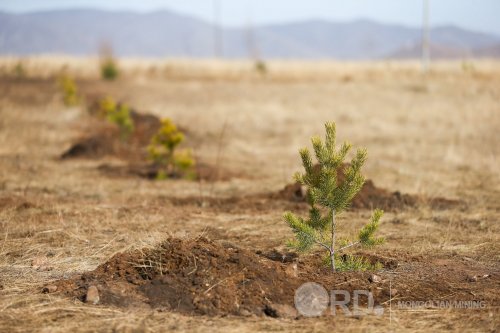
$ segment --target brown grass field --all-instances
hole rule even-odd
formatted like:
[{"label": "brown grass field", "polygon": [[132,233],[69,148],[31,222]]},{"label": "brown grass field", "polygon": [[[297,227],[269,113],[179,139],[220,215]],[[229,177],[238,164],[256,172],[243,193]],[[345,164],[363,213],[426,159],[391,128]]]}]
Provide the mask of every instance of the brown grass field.
[{"label": "brown grass field", "polygon": [[[17,58],[0,58],[0,332],[85,332],[154,332],[158,331],[297,332],[412,332],[416,331],[497,332],[500,326],[500,63],[483,61],[464,66],[462,62],[435,63],[426,75],[415,62],[348,63],[270,62],[268,74],[262,76],[247,62],[121,60],[122,75],[116,82],[103,82],[99,77],[97,60],[55,57],[23,59],[24,76],[13,75]],[[291,182],[293,173],[301,168],[298,149],[308,144],[312,135],[323,134],[323,123],[330,120],[337,122],[339,140],[349,139],[356,147],[366,147],[370,155],[363,173],[379,187],[419,197],[417,204],[389,210],[384,214],[380,232],[388,241],[370,254],[398,263],[377,273],[384,281],[377,287],[366,282],[370,273],[339,273],[335,278],[314,265],[315,254],[299,256],[298,279],[316,278],[329,290],[345,283],[375,289],[381,297],[375,299],[385,308],[383,316],[361,316],[327,315],[317,318],[274,318],[263,315],[196,315],[149,306],[147,301],[136,307],[104,302],[94,305],[83,302],[73,291],[42,293],[43,288],[93,270],[116,254],[137,249],[150,249],[171,236],[193,243],[208,238],[218,244],[229,243],[252,254],[285,250],[284,242],[292,235],[281,216],[286,209],[307,213],[305,206],[273,196]],[[128,160],[117,156],[60,160],[60,155],[77,140],[100,127],[84,107],[64,107],[56,79],[62,70],[74,76],[82,96],[110,95],[142,112],[173,119],[187,134],[187,143],[198,160],[216,171],[211,180],[177,180],[153,181],[117,171],[127,167]],[[402,300],[485,301],[481,309],[437,308],[400,309],[395,304]],[[370,215],[369,209],[352,209],[341,216],[346,232],[353,233]],[[222,292],[231,285],[224,277],[209,283],[205,294]],[[434,198],[444,198],[457,204],[432,205]],[[271,263],[277,269],[286,270],[290,263]],[[399,292],[386,298],[389,283]]]}]

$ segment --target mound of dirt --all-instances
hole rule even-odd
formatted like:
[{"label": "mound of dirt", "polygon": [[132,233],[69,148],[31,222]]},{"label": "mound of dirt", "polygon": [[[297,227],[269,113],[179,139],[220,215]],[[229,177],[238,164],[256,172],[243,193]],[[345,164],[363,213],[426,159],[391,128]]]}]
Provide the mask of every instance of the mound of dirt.
[{"label": "mound of dirt", "polygon": [[146,157],[146,152],[145,148],[149,144],[152,137],[159,129],[161,125],[160,119],[153,115],[140,113],[133,110],[130,113],[134,123],[134,131],[130,137],[125,141],[120,138],[120,133],[117,127],[110,124],[103,123],[93,128],[92,134],[79,140],[75,143],[66,151],[61,156],[62,159],[78,158],[87,158],[92,159],[101,158],[104,156],[115,156],[125,160],[131,161]]},{"label": "mound of dirt", "polygon": [[[402,194],[399,192],[390,192],[384,189],[377,188],[370,179],[368,180],[360,191],[353,199],[350,207],[354,209],[369,209],[378,208],[389,211],[403,208],[407,206],[416,206],[417,198],[407,194]],[[306,197],[307,191],[305,187],[299,183],[287,184],[284,189],[279,192],[278,197],[291,201],[300,202],[306,202]]]},{"label": "mound of dirt", "polygon": [[[44,288],[43,292],[58,293],[92,304],[111,305],[121,307],[139,307],[178,312],[191,315],[207,315],[211,316],[232,315],[246,316],[250,315],[294,318],[298,316],[294,308],[294,298],[297,288],[307,282],[317,282],[328,290],[345,290],[351,293],[355,290],[366,290],[372,292],[376,306],[386,304],[391,297],[400,301],[444,300],[448,301],[484,301],[490,306],[498,305],[498,284],[500,273],[498,269],[468,258],[451,255],[447,257],[417,256],[402,252],[383,257],[372,254],[360,253],[373,263],[378,261],[384,265],[384,270],[375,273],[371,272],[339,272],[332,274],[328,268],[320,267],[321,257],[320,253],[298,259],[295,254],[272,251],[254,253],[227,243],[218,243],[203,238],[184,240],[171,238],[156,248],[118,254],[92,271],[67,280],[61,280]],[[365,306],[367,299],[363,298],[360,302]]]},{"label": "mound of dirt", "polygon": [[[61,159],[65,160],[75,158],[98,159],[108,156],[116,157],[124,161],[128,162],[128,165],[119,165],[119,166],[104,164],[99,167],[99,170],[108,176],[113,177],[138,177],[148,179],[156,179],[161,170],[159,166],[151,163],[143,162],[148,160],[147,152],[147,148],[152,138],[161,127],[161,122],[159,118],[153,115],[140,113],[133,110],[130,113],[134,123],[134,130],[131,136],[126,140],[122,140],[118,127],[103,121],[96,122],[92,128],[92,134],[79,140],[61,155]],[[226,180],[233,178],[238,174],[225,170],[221,170],[210,165],[198,162],[194,170],[194,174],[192,178],[209,181]],[[94,116],[98,117],[98,107],[94,105],[89,108],[89,113]],[[186,175],[172,174],[167,178],[186,178]],[[179,129],[189,137],[189,132],[185,129],[181,128]]]},{"label": "mound of dirt", "polygon": [[[421,196],[406,194],[396,191],[392,192],[375,186],[373,181],[368,179],[358,193],[353,199],[350,207],[353,209],[373,209],[378,208],[387,211],[392,211],[402,209],[406,207],[414,207],[420,204],[425,203],[435,209],[446,209],[457,206],[461,202],[444,198],[425,198]],[[287,184],[278,194],[277,197],[283,199],[296,202],[306,202],[307,190],[304,186],[299,183]],[[339,183],[343,182],[345,177],[341,168],[337,176]],[[343,168],[347,167],[346,163]]]},{"label": "mound of dirt", "polygon": [[92,272],[86,273],[77,279],[61,281],[56,284],[58,290],[84,301],[90,286],[96,286],[99,291],[99,303],[124,307],[143,305],[153,308],[190,314],[207,315],[262,315],[266,309],[276,305],[293,304],[294,291],[299,285],[299,280],[287,273],[285,265],[266,259],[248,251],[229,245],[223,245],[201,238],[194,240],[169,239],[155,249],[118,254]]},{"label": "mound of dirt", "polygon": [[111,131],[106,133],[100,134],[90,137],[84,138],[75,143],[67,150],[61,155],[61,159],[82,158],[101,158],[107,155],[116,155],[122,146],[122,144],[117,144],[114,140],[114,136]]}]

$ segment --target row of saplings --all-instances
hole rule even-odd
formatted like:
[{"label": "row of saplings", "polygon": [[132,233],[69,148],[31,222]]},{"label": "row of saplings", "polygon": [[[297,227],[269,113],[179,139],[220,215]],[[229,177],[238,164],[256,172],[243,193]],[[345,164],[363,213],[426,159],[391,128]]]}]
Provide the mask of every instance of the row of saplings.
[{"label": "row of saplings", "polygon": [[[288,246],[300,252],[306,252],[318,247],[326,252],[324,261],[333,271],[364,270],[375,270],[380,268],[380,264],[373,264],[364,258],[345,254],[346,250],[359,246],[369,247],[382,244],[385,239],[375,236],[384,211],[375,210],[369,222],[361,228],[355,240],[340,237],[338,216],[347,209],[354,196],[360,191],[366,181],[360,171],[367,158],[367,149],[358,149],[350,164],[343,163],[352,147],[345,141],[338,149],[336,143],[336,131],[335,122],[325,123],[326,136],[324,141],[317,137],[312,138],[312,144],[317,163],[313,163],[310,151],[306,148],[299,150],[305,172],[295,174],[295,180],[307,187],[307,200],[310,206],[308,218],[304,218],[289,212],[284,213],[284,218],[296,237],[288,242]],[[177,146],[184,140],[184,136],[170,119],[164,119],[158,132],[152,137],[148,150],[149,159],[163,167],[156,177],[163,179],[180,170],[188,174],[188,170],[194,166],[194,160],[189,150],[177,151]],[[118,104],[108,97],[100,101],[100,109],[107,120],[119,126],[121,139],[126,141],[133,131],[134,126],[128,107],[123,104]],[[61,81],[65,104],[72,105],[78,103],[77,90],[74,81],[65,76]],[[343,181],[338,180],[338,174],[344,174]]]},{"label": "row of saplings", "polygon": [[[173,176],[178,177],[194,178],[195,174],[194,169],[195,161],[190,149],[178,149],[178,147],[185,139],[184,135],[170,119],[166,118],[161,120],[161,125],[157,132],[153,135],[147,148],[148,155],[147,156],[148,160],[154,163],[159,169],[156,175],[156,179],[165,179]],[[108,96],[99,101],[97,113],[98,117],[103,118],[118,127],[120,139],[125,144],[134,133],[134,121],[131,115],[131,110],[129,106],[123,103],[117,103],[112,97]],[[79,105],[81,101],[76,83],[71,77],[64,75],[59,80],[59,85],[62,91],[64,104],[69,107]]]}]

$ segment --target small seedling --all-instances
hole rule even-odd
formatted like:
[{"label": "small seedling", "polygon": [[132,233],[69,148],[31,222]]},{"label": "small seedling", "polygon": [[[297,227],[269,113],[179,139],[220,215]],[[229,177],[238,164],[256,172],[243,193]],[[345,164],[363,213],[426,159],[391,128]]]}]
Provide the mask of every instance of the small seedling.
[{"label": "small seedling", "polygon": [[106,57],[101,63],[101,76],[104,80],[108,80],[110,81],[114,80],[118,77],[119,73],[119,70],[116,61],[111,57]]},{"label": "small seedling", "polygon": [[[295,239],[289,241],[288,245],[302,252],[308,251],[317,245],[328,253],[325,259],[333,272],[337,270],[366,270],[375,267],[362,258],[357,258],[346,254],[342,255],[344,251],[355,246],[373,246],[383,243],[385,239],[375,237],[375,233],[378,229],[383,210],[375,210],[369,223],[364,226],[359,232],[356,240],[341,239],[338,234],[338,216],[347,209],[351,201],[364,185],[365,179],[361,173],[361,169],[366,160],[367,153],[365,149],[358,149],[355,156],[349,165],[343,163],[351,148],[350,144],[346,142],[337,151],[336,142],[336,130],[335,123],[325,123],[326,136],[324,144],[320,137],[313,137],[311,141],[318,164],[314,165],[309,151],[306,147],[300,150],[300,155],[306,173],[297,173],[294,178],[300,183],[307,187],[307,198],[310,206],[309,218],[305,219],[290,212],[284,213],[284,218],[294,233]],[[338,176],[343,172],[344,176],[342,182]]]},{"label": "small seedling", "polygon": [[162,120],[162,125],[158,132],[154,135],[148,148],[149,159],[151,160],[161,168],[157,175],[157,179],[165,179],[171,175],[176,175],[180,172],[186,173],[194,166],[195,162],[190,150],[177,151],[177,146],[184,141],[184,135],[171,120],[167,118]]},{"label": "small seedling", "polygon": [[13,73],[15,77],[20,78],[24,78],[26,75],[26,70],[22,62],[20,60],[14,67],[13,69]]},{"label": "small seedling", "polygon": [[107,97],[100,101],[100,113],[110,122],[117,125],[120,131],[120,138],[124,141],[128,139],[134,130],[134,125],[132,117],[131,118],[129,107],[125,104],[119,104],[115,102],[113,98]]},{"label": "small seedling", "polygon": [[462,71],[467,73],[471,73],[475,72],[475,67],[473,62],[464,60],[463,62],[462,60]]},{"label": "small seedling", "polygon": [[268,70],[267,66],[265,62],[261,60],[257,60],[255,64],[255,69],[258,73],[262,75],[266,75],[268,71]]},{"label": "small seedling", "polygon": [[63,101],[65,105],[69,107],[78,105],[80,101],[78,94],[78,90],[75,81],[70,77],[66,75],[64,75],[59,78],[58,82],[63,94]]},{"label": "small seedling", "polygon": [[100,47],[99,53],[100,55],[100,70],[102,79],[111,81],[116,79],[119,74],[119,69],[117,63],[113,54],[113,50],[111,45],[105,42]]}]

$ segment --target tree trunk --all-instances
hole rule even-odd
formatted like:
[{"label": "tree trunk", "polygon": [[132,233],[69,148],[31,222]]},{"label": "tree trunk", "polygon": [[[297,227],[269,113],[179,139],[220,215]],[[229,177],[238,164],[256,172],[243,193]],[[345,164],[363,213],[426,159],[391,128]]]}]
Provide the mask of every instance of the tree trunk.
[{"label": "tree trunk", "polygon": [[332,224],[331,228],[332,232],[331,236],[331,240],[330,257],[332,273],[336,271],[335,264],[335,257],[336,229],[335,212],[336,211],[332,210]]},{"label": "tree trunk", "polygon": [[330,251],[330,259],[332,272],[335,273],[336,270],[335,265],[335,256],[334,251]]}]

